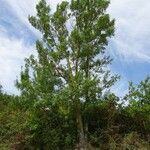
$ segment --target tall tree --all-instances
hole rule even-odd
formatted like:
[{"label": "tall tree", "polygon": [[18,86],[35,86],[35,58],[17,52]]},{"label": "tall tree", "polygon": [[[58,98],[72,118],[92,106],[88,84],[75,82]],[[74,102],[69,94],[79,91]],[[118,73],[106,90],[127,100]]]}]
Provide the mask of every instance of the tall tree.
[{"label": "tall tree", "polygon": [[49,5],[47,5],[45,0],[41,0],[36,6],[37,12],[37,17],[32,16],[28,18],[32,25],[42,33],[42,40],[36,42],[38,57],[31,55],[30,59],[26,59],[25,69],[21,73],[21,77],[20,81],[17,81],[17,86],[22,92],[22,97],[34,104],[38,103],[45,99],[51,103],[55,103],[59,102],[60,107],[64,105],[69,111],[73,111],[76,117],[76,124],[80,149],[85,149],[87,145],[86,133],[88,132],[88,125],[83,117],[82,113],[87,106],[91,104],[96,104],[101,98],[104,92],[110,88],[118,78],[118,76],[112,76],[107,66],[112,61],[109,56],[105,55],[106,47],[108,44],[108,40],[114,33],[114,20],[110,20],[109,14],[105,13],[109,4],[109,0],[71,0],[70,2],[64,1],[57,5],[56,11],[52,13]]}]

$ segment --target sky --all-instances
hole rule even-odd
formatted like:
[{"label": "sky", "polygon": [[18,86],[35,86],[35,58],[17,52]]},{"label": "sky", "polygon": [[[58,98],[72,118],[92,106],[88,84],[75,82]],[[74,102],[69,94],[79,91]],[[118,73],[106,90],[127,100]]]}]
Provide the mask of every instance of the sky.
[{"label": "sky", "polygon": [[[107,11],[110,14],[111,18],[115,18],[116,22],[116,27],[115,36],[111,39],[107,48],[108,55],[109,53],[113,59],[112,65],[110,67],[113,73],[120,74],[121,78],[112,89],[118,96],[122,96],[126,94],[128,90],[128,82],[132,81],[136,84],[145,79],[150,73],[150,14],[150,0],[110,0],[111,3]],[[36,11],[35,7],[38,0],[0,0],[0,83],[3,87],[3,90],[11,94],[18,94],[18,92],[14,85],[16,79],[19,78],[21,68],[24,64],[24,58],[29,56],[35,52],[35,42],[40,36],[39,32],[34,29],[28,22],[28,15],[35,15]],[[54,11],[57,3],[61,2],[63,0],[46,0],[51,6]]]}]

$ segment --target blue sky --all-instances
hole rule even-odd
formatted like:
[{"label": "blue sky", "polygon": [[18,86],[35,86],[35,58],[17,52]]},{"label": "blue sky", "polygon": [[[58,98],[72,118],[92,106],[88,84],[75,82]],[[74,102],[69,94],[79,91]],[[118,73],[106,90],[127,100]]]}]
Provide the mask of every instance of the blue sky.
[{"label": "blue sky", "polygon": [[[114,60],[111,66],[112,72],[116,73],[121,75],[121,79],[112,90],[120,96],[124,95],[127,91],[128,81],[132,81],[135,83],[137,83],[144,79],[148,75],[150,75],[150,11],[150,0],[111,0],[110,8],[109,6],[108,11],[110,13],[111,17],[116,19],[116,32],[114,37],[110,41],[110,43],[107,49],[109,53]],[[36,12],[35,7],[37,0],[0,0],[0,83],[3,87],[3,89],[9,93],[18,93],[14,86],[14,82],[20,74],[21,67],[24,63],[24,58],[29,56],[31,53],[35,53],[35,40],[41,35],[28,23],[28,15],[35,15]],[[57,3],[62,1],[60,0],[47,0],[51,5],[53,10]]]}]

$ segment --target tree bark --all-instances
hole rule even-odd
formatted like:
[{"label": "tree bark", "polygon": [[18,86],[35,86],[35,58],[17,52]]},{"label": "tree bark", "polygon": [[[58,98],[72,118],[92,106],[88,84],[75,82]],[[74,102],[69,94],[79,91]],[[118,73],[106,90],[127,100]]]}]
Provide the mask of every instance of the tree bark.
[{"label": "tree bark", "polygon": [[78,131],[79,145],[78,149],[81,150],[86,150],[87,148],[87,143],[85,137],[83,125],[83,122],[80,108],[80,104],[79,103],[77,104],[76,115],[77,129]]}]

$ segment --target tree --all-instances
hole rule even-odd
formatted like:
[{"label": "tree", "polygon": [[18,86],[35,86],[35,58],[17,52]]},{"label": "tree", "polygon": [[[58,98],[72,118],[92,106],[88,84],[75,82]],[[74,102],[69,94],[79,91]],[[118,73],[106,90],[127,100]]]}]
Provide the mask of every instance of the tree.
[{"label": "tree", "polygon": [[148,76],[145,80],[141,81],[138,85],[134,85],[131,81],[129,87],[129,92],[126,96],[125,98],[128,102],[129,104],[127,108],[128,113],[134,118],[132,119],[136,121],[135,126],[136,130],[142,134],[144,136],[145,136],[149,135],[150,131],[150,125],[149,127],[150,121],[150,76]]},{"label": "tree", "polygon": [[130,103],[132,103],[132,101],[137,101],[141,106],[144,105],[150,105],[150,76],[149,76],[143,81],[141,81],[139,85],[135,85],[131,82],[130,81],[129,88],[129,93],[126,97],[128,101],[129,100]]},{"label": "tree", "polygon": [[21,73],[21,77],[20,81],[17,81],[17,87],[21,90],[22,98],[28,102],[28,107],[37,105],[45,102],[51,106],[57,103],[62,113],[67,113],[74,112],[76,120],[75,122],[78,135],[78,141],[80,149],[85,149],[88,142],[87,136],[88,130],[88,123],[82,114],[87,106],[92,104],[96,105],[101,100],[103,93],[107,91],[115,82],[118,78],[118,76],[112,76],[110,72],[107,68],[107,65],[111,63],[110,57],[105,54],[106,48],[108,44],[108,38],[112,37],[114,33],[114,22],[116,21],[110,19],[109,14],[105,13],[109,4],[109,0],[71,0],[71,2],[64,1],[60,4],[58,4],[55,12],[51,13],[51,8],[47,5],[45,0],[41,0],[36,6],[37,12],[37,17],[31,16],[30,15],[29,20],[32,25],[42,33],[42,40],[36,42],[36,46],[38,57],[31,55],[30,58],[26,59],[26,64]]}]

